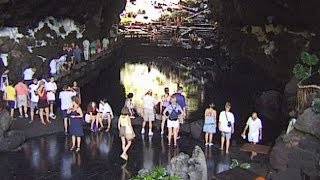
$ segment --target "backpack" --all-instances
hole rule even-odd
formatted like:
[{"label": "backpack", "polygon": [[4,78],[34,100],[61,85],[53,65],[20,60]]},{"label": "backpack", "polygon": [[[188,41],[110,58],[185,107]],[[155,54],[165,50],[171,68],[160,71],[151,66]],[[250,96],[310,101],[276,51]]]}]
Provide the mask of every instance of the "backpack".
[{"label": "backpack", "polygon": [[[175,108],[174,107],[172,111],[169,115],[169,119],[173,121],[175,121],[179,119],[180,112],[177,112],[176,109],[177,105]],[[171,106],[173,107],[172,104]]]}]

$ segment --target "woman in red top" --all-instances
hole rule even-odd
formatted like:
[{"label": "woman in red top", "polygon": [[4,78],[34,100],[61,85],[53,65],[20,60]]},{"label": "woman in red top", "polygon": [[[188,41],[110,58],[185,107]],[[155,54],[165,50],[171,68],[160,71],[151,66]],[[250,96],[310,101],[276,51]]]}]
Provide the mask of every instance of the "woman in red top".
[{"label": "woman in red top", "polygon": [[98,108],[95,102],[90,102],[87,109],[87,114],[91,115],[90,116],[91,124],[91,131],[95,132],[94,131],[94,123],[96,126],[96,128],[98,128],[98,124],[99,122],[97,120]]},{"label": "woman in red top", "polygon": [[48,123],[52,123],[51,122],[49,119],[49,105],[47,99],[47,93],[45,89],[45,82],[41,81],[37,90],[37,93],[39,97],[38,106],[39,110],[39,114],[41,121],[41,123],[45,125],[46,124],[44,120],[44,110],[45,112],[46,120]]}]

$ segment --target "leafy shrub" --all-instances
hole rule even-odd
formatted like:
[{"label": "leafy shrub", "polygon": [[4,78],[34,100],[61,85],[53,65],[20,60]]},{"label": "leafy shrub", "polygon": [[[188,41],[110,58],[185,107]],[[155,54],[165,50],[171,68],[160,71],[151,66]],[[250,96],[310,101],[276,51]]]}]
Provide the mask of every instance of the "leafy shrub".
[{"label": "leafy shrub", "polygon": [[181,178],[177,176],[171,176],[167,175],[167,173],[164,167],[160,166],[157,166],[151,170],[147,175],[143,176],[138,176],[140,175],[131,178],[131,180],[181,180]]},{"label": "leafy shrub", "polygon": [[231,162],[230,169],[232,169],[239,166],[239,167],[244,169],[248,169],[252,166],[248,163],[242,163],[240,164],[237,159],[232,159]]},{"label": "leafy shrub", "polygon": [[315,98],[312,103],[312,108],[314,112],[319,113],[320,113],[320,98]]},{"label": "leafy shrub", "polygon": [[303,64],[299,63],[294,66],[293,71],[294,76],[298,79],[303,79],[309,77],[312,73],[312,66],[317,65],[319,62],[319,60],[317,56],[313,54],[312,55],[305,51],[301,53],[300,59]]}]

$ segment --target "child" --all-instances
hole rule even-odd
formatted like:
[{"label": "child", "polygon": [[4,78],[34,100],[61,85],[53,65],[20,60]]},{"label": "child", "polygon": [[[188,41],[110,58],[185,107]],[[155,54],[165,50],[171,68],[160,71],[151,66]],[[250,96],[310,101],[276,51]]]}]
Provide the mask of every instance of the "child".
[{"label": "child", "polygon": [[53,108],[55,103],[56,98],[55,95],[57,89],[57,85],[56,85],[54,77],[51,77],[48,83],[45,84],[45,88],[47,92],[47,99],[49,104],[49,108],[50,112],[49,115],[52,119],[56,119],[56,117],[53,112]]},{"label": "child", "polygon": [[121,139],[122,145],[122,149],[123,151],[120,157],[124,159],[125,160],[129,159],[128,158],[127,152],[131,145],[133,138],[134,140],[135,135],[131,122],[130,116],[130,112],[128,108],[126,107],[125,107],[121,110],[121,114],[118,121],[119,136]]},{"label": "child", "polygon": [[205,133],[205,146],[212,146],[213,144],[213,134],[217,133],[216,132],[216,123],[217,125],[216,116],[216,110],[213,108],[215,107],[214,103],[210,103],[208,108],[205,111],[205,120],[203,130]]}]

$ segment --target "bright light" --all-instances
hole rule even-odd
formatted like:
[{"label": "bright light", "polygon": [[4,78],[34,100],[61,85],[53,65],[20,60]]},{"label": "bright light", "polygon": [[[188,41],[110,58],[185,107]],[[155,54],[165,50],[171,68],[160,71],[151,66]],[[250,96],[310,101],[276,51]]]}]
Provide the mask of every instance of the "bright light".
[{"label": "bright light", "polygon": [[[131,22],[148,23],[155,21],[158,21],[161,16],[167,15],[171,15],[171,12],[167,10],[169,9],[179,9],[178,2],[179,4],[179,0],[137,0],[133,2],[129,0],[127,0],[127,3],[125,9],[122,13],[120,17],[121,19],[121,23],[127,22]],[[131,14],[132,15],[136,15],[136,18],[131,18],[127,16]]]},{"label": "bright light", "polygon": [[[184,89],[184,95],[186,96],[187,100],[188,111],[191,112],[195,111],[198,109],[201,102],[201,96],[204,91],[199,91],[199,84],[185,81],[177,74],[170,72],[166,74],[160,71],[157,66],[149,66],[145,64],[135,64],[125,63],[124,67],[121,69],[120,76],[121,82],[125,89],[126,94],[130,93],[134,93],[133,101],[134,105],[139,112],[141,112],[142,104],[142,98],[147,92],[150,88],[152,91],[154,96],[159,102],[161,99],[161,97],[164,93],[164,88],[169,86],[170,94],[176,93],[178,82]],[[181,69],[179,71],[182,77],[183,73]]]}]

